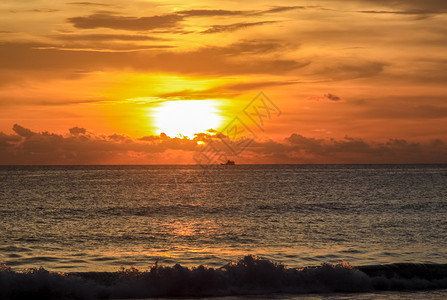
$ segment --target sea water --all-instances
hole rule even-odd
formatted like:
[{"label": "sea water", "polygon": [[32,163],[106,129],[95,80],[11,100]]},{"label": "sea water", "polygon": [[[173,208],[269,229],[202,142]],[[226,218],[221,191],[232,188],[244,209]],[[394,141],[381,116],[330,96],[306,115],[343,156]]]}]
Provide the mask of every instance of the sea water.
[{"label": "sea water", "polygon": [[[4,264],[0,269],[0,298],[12,298],[42,292],[38,285],[44,282],[48,287],[44,294],[68,297],[111,297],[120,298],[180,296],[192,297],[253,295],[276,298],[327,295],[344,298],[342,292],[355,292],[356,297],[391,297],[404,291],[416,297],[419,293],[426,293],[425,297],[446,297],[447,277],[447,165],[236,165],[229,166],[0,166],[0,263]],[[66,295],[67,286],[71,287],[72,294]]]}]

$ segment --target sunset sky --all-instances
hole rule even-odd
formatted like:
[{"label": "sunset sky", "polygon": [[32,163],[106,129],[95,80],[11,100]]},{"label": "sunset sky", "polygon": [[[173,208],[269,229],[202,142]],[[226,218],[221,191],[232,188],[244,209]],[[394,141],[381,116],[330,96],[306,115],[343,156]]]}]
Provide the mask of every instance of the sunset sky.
[{"label": "sunset sky", "polygon": [[[242,1],[217,0],[175,1],[108,1],[80,2],[40,0],[1,0],[0,8],[0,164],[191,164],[197,162],[193,157],[208,145],[232,140],[224,130],[235,120],[240,121],[247,133],[230,142],[250,141],[240,151],[226,152],[225,157],[240,163],[447,163],[447,0],[420,0]],[[266,95],[262,100],[274,109],[261,113],[265,116],[261,125],[246,112],[257,104],[251,101],[262,91]]]}]

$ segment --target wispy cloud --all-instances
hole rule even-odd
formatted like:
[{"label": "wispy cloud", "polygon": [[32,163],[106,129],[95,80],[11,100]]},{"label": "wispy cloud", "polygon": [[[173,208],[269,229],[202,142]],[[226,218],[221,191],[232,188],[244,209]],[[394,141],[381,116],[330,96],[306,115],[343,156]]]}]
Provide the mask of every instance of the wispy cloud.
[{"label": "wispy cloud", "polygon": [[[360,1],[354,0],[358,3],[363,3],[376,6],[396,8],[404,8],[408,10],[413,10],[415,11],[420,10],[422,11],[443,12],[447,10],[447,2],[443,0],[426,0],[422,1],[418,0],[395,0],[391,1],[387,0],[358,0]],[[349,1],[353,2],[352,0]]]},{"label": "wispy cloud", "polygon": [[68,2],[70,3],[66,3],[71,5],[88,6],[114,6],[111,4],[95,2]]},{"label": "wispy cloud", "polygon": [[38,9],[31,9],[15,10],[11,10],[10,13],[51,13],[60,12],[60,10],[58,9],[45,8],[42,8]]},{"label": "wispy cloud", "polygon": [[129,41],[152,41],[167,40],[162,38],[153,36],[141,35],[137,35],[115,34],[60,34],[56,35],[49,36],[58,40],[71,41],[110,41],[114,40]]},{"label": "wispy cloud", "polygon": [[249,12],[245,11],[236,10],[232,10],[212,9],[214,10],[206,9],[193,9],[191,10],[185,10],[177,11],[176,14],[177,14],[190,17],[203,17],[224,16],[232,16],[245,15]]},{"label": "wispy cloud", "polygon": [[230,32],[249,27],[257,26],[274,23],[277,23],[277,21],[262,21],[258,22],[247,22],[237,23],[225,25],[215,25],[208,29],[201,32],[202,33],[209,34],[213,33]]},{"label": "wispy cloud", "polygon": [[[39,69],[43,70],[67,68],[90,71],[130,68],[137,71],[151,71],[176,72],[186,74],[209,74],[220,75],[243,74],[283,74],[307,66],[310,62],[306,60],[283,59],[277,56],[283,51],[284,44],[270,41],[243,41],[224,46],[203,47],[189,51],[173,51],[163,50],[127,52],[112,51],[104,52],[90,50],[86,49],[82,51],[78,49],[61,49],[58,45],[11,43],[0,45],[0,55],[5,59],[0,62],[0,67],[20,69]],[[164,46],[163,45],[155,45],[153,49]],[[270,55],[275,57],[265,57]]]},{"label": "wispy cloud", "polygon": [[[246,10],[207,9],[200,9],[182,10],[163,15],[142,17],[122,16],[107,12],[93,14],[88,16],[82,16],[67,18],[68,22],[72,23],[76,28],[83,29],[104,28],[128,30],[152,30],[156,29],[176,27],[179,23],[187,18],[198,17],[217,17],[234,16],[232,17],[243,16],[247,17],[254,16],[260,16],[266,14],[271,14],[306,8],[302,6],[278,6],[265,10],[252,11]],[[231,32],[243,28],[271,23],[275,23],[277,21],[257,21],[255,22],[241,22],[232,24],[220,25],[214,25],[201,33]],[[76,2],[70,4],[85,5],[98,5],[98,3],[82,2]]]},{"label": "wispy cloud", "polygon": [[129,17],[106,14],[94,14],[86,17],[73,17],[68,19],[69,22],[73,24],[76,28],[85,29],[102,28],[106,28],[126,30],[134,31],[137,30],[150,30],[164,28],[176,27],[183,18],[181,15],[173,14],[145,17]]},{"label": "wispy cloud", "polygon": [[294,10],[310,8],[312,8],[315,6],[275,6],[273,8],[257,12],[254,14],[263,15],[261,14],[278,13],[285,12]]}]

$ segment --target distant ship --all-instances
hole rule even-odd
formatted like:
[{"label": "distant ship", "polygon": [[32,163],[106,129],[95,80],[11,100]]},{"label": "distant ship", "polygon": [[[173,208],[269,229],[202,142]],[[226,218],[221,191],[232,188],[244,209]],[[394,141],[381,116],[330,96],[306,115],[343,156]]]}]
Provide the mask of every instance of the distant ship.
[{"label": "distant ship", "polygon": [[221,163],[221,165],[235,165],[235,162],[230,160],[229,160],[225,163]]}]

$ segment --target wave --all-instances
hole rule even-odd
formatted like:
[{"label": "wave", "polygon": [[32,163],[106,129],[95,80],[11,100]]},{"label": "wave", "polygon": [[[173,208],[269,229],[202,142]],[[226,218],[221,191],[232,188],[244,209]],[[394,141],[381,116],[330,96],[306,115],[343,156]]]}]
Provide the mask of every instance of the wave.
[{"label": "wave", "polygon": [[353,292],[363,292],[397,290],[442,289],[447,288],[447,264],[396,264],[353,267],[348,262],[301,268],[288,268],[279,263],[254,256],[246,256],[238,261],[229,263],[219,268],[200,266],[191,268],[183,267],[177,264],[173,266],[160,266],[155,264],[148,270],[141,271],[133,267],[115,272],[75,272],[69,273],[51,272],[41,268],[34,268],[19,272],[14,271],[5,265],[0,265],[0,299],[95,299],[102,298],[113,299],[167,297],[203,297],[248,295],[320,293]]}]

